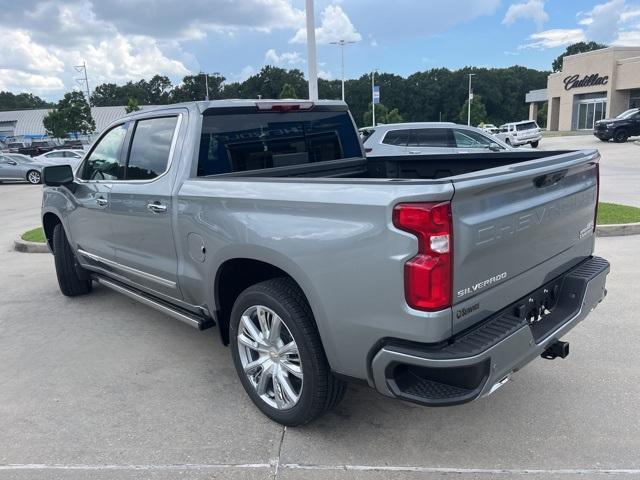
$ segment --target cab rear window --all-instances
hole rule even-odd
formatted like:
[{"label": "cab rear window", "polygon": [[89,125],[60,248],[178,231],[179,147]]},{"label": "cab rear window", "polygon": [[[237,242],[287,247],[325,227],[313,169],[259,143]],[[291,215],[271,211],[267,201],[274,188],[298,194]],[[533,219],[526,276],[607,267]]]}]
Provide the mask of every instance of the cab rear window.
[{"label": "cab rear window", "polygon": [[346,111],[273,112],[235,113],[217,114],[214,109],[211,114],[204,113],[198,160],[197,176],[204,176],[308,164],[326,161],[362,157],[360,142],[350,116]]}]

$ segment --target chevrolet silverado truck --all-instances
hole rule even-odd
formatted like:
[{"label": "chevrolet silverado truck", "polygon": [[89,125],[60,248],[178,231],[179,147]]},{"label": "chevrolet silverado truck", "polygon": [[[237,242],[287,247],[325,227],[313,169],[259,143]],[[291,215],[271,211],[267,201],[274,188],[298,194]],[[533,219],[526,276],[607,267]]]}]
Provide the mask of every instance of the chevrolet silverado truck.
[{"label": "chevrolet silverado truck", "polygon": [[270,418],[289,427],[306,423],[335,407],[344,395],[347,381],[363,382],[382,394],[432,407],[461,404],[492,393],[535,357],[566,357],[569,345],[559,340],[603,300],[609,263],[593,255],[599,175],[597,151],[517,151],[366,158],[347,104],[335,101],[222,100],[175,105],[129,115],[105,128],[75,173],[66,165],[45,167],[42,222],[55,263],[59,287],[65,296],[87,295],[94,285],[110,288],[200,329],[217,326],[222,342],[228,345],[240,382],[255,405]]}]

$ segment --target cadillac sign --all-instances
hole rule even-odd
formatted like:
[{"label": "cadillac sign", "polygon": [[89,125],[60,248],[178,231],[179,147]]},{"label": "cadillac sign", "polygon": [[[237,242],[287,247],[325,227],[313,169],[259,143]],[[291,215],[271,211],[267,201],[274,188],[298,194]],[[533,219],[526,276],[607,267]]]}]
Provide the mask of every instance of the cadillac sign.
[{"label": "cadillac sign", "polygon": [[566,91],[573,89],[573,88],[588,87],[603,85],[607,85],[609,78],[608,76],[600,76],[598,73],[586,75],[582,78],[577,74],[565,77],[564,82],[564,87]]}]

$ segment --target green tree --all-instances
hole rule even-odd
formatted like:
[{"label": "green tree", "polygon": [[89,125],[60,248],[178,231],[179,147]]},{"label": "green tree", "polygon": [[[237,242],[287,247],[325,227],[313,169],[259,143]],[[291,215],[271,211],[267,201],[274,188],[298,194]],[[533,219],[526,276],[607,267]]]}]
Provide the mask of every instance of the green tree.
[{"label": "green tree", "polygon": [[52,105],[39,97],[29,93],[24,93],[16,94],[6,91],[0,91],[0,111],[7,110],[33,109],[40,108],[51,108]]},{"label": "green tree", "polygon": [[[399,123],[404,122],[404,118],[399,112],[397,108],[394,108],[390,110],[383,104],[379,103],[380,104],[376,104],[376,124],[384,124]],[[365,126],[370,126],[373,124],[371,103],[369,104],[368,109],[363,116],[363,121]]]},{"label": "green tree", "polygon": [[130,98],[126,106],[125,107],[125,112],[128,114],[140,110],[140,107],[137,99],[133,98]]},{"label": "green tree", "polygon": [[297,98],[296,92],[293,86],[288,83],[285,83],[282,88],[279,95],[279,98],[284,99],[293,99]]},{"label": "green tree", "polygon": [[58,102],[55,108],[44,117],[43,123],[48,134],[60,138],[64,138],[68,133],[79,134],[87,134],[95,131],[95,123],[91,114],[91,109],[83,93],[79,91],[72,91],[65,94],[63,98]]},{"label": "green tree", "polygon": [[55,138],[66,138],[68,132],[65,114],[57,109],[54,109],[47,114],[43,119],[43,124],[48,135]]},{"label": "green tree", "polygon": [[538,108],[537,121],[539,127],[544,128],[547,126],[548,106],[548,102],[544,102],[542,106]]},{"label": "green tree", "polygon": [[[201,73],[196,75],[189,75],[184,77],[181,84],[175,87],[170,94],[170,101],[173,103],[204,100],[207,95],[206,89],[205,74]],[[222,91],[225,78],[217,73],[212,74],[207,74],[208,86],[209,90],[208,95],[209,99],[218,99],[222,98]]]},{"label": "green tree", "polygon": [[563,62],[564,57],[567,56],[591,51],[600,49],[607,48],[607,45],[602,44],[595,42],[591,41],[589,42],[580,42],[570,45],[566,48],[565,52],[560,55],[553,61],[552,65],[552,69],[554,72],[558,72],[562,70]]},{"label": "green tree", "polygon": [[[471,102],[471,106],[470,119],[471,125],[475,126],[486,120],[487,116],[487,111],[485,106],[480,95],[475,95]],[[462,108],[459,113],[458,118],[459,123],[463,124],[467,124],[468,114],[468,108],[469,100],[466,100],[464,103]]]}]

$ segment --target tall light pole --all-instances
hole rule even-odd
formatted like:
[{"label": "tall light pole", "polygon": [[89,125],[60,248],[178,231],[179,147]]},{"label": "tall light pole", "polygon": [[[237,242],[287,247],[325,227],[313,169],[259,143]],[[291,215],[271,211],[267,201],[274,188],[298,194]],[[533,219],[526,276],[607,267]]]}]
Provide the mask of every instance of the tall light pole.
[{"label": "tall light pole", "polygon": [[206,93],[205,94],[205,101],[209,101],[209,94],[208,77],[208,73],[204,73],[205,79],[205,89]]},{"label": "tall light pole", "polygon": [[471,115],[472,91],[471,86],[471,82],[472,76],[476,75],[474,73],[470,73],[469,76],[468,98],[468,120],[467,124],[470,125]]},{"label": "tall light pole", "polygon": [[375,115],[375,104],[376,106],[375,97],[375,75],[376,69],[373,69],[371,75],[371,84],[372,106],[372,126],[374,127],[376,126]]},{"label": "tall light pole", "polygon": [[306,0],[306,17],[307,39],[308,70],[309,98],[311,101],[318,100],[318,80],[317,75],[316,52],[315,25],[314,8],[314,4],[313,0]]},{"label": "tall light pole", "polygon": [[350,44],[357,43],[353,41],[346,41],[342,38],[341,40],[329,43],[336,45],[339,45],[341,50],[341,73],[342,83],[342,101],[345,101],[345,78],[344,57],[344,49],[345,45]]}]

